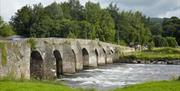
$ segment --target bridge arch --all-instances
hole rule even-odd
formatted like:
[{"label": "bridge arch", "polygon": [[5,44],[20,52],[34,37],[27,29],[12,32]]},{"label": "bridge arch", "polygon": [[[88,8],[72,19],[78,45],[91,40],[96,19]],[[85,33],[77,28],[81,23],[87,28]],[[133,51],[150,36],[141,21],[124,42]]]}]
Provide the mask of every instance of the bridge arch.
[{"label": "bridge arch", "polygon": [[88,68],[89,66],[89,54],[86,48],[83,48],[82,50],[82,54],[83,64],[83,68]]},{"label": "bridge arch", "polygon": [[62,64],[63,66],[62,60],[63,62],[62,57],[59,51],[58,50],[54,50],[53,52],[54,56],[56,59],[56,74],[57,78],[60,78],[61,75],[63,75],[63,69]]},{"label": "bridge arch", "polygon": [[30,77],[32,78],[39,79],[43,79],[43,73],[44,75],[43,70],[43,59],[39,51],[36,50],[31,52],[30,67]]}]

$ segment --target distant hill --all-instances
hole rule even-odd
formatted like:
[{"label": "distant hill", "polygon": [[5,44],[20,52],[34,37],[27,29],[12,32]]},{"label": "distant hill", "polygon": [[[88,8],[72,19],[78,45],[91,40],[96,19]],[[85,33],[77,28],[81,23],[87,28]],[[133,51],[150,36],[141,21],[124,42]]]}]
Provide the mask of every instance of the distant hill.
[{"label": "distant hill", "polygon": [[155,23],[161,23],[162,25],[162,23],[164,19],[165,18],[150,18],[150,22]]}]

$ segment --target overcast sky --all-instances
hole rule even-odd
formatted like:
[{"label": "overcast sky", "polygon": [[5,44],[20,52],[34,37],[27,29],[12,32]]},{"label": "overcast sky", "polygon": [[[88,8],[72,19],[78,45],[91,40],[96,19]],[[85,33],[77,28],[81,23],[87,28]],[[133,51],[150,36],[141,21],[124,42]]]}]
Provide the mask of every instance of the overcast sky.
[{"label": "overcast sky", "polygon": [[[101,6],[103,7],[107,7],[111,2],[116,3],[120,10],[131,10],[135,11],[137,10],[143,12],[143,14],[144,14],[151,17],[159,17],[163,18],[164,17],[168,17],[175,16],[180,17],[180,0],[80,0],[81,4],[85,5],[85,2],[89,1],[96,2],[100,2]],[[0,16],[2,16],[5,21],[9,21],[11,17],[12,16],[14,15],[16,11],[27,4],[33,5],[31,4],[37,4],[41,2],[44,6],[46,6],[55,1],[58,2],[62,2],[67,1],[69,0],[0,0]]]}]

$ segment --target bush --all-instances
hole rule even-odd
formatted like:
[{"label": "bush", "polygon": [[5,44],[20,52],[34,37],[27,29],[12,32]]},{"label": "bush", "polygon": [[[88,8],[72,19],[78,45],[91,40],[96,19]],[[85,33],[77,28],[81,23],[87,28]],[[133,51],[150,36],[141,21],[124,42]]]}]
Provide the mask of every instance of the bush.
[{"label": "bush", "polygon": [[177,47],[178,45],[178,44],[175,38],[173,37],[166,37],[166,39],[168,43],[169,47]]},{"label": "bush", "polygon": [[13,31],[11,26],[7,24],[3,24],[2,28],[1,26],[0,29],[0,35],[4,37],[11,36],[11,35],[15,35],[15,32]]},{"label": "bush", "polygon": [[118,44],[123,46],[127,46],[127,43],[123,40],[118,40]]},{"label": "bush", "polygon": [[166,38],[161,36],[154,36],[153,39],[154,42],[156,47],[168,47],[169,46]]},{"label": "bush", "polygon": [[155,45],[153,41],[152,41],[148,43],[148,50],[151,50],[149,51],[153,50],[153,48]]}]

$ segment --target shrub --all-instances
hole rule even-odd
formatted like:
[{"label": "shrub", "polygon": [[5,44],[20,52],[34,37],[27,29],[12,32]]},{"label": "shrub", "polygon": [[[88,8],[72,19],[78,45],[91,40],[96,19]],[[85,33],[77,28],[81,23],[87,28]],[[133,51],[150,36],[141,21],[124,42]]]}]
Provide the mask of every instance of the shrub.
[{"label": "shrub", "polygon": [[127,46],[127,43],[123,40],[118,40],[118,44],[123,46]]},{"label": "shrub", "polygon": [[153,50],[153,48],[155,45],[153,41],[152,41],[148,43],[148,50],[151,50],[149,51]]},{"label": "shrub", "polygon": [[177,47],[178,45],[178,44],[175,38],[173,37],[166,37],[166,39],[168,43],[169,47]]},{"label": "shrub", "polygon": [[36,41],[32,38],[31,38],[27,40],[27,43],[29,43],[31,47],[31,50],[35,50],[36,48]]},{"label": "shrub", "polygon": [[156,47],[168,47],[169,46],[166,38],[161,36],[154,36],[153,39],[154,42]]},{"label": "shrub", "polygon": [[4,37],[11,36],[11,35],[15,35],[15,32],[13,31],[11,26],[7,24],[5,24],[1,27],[0,28],[0,35]]}]

